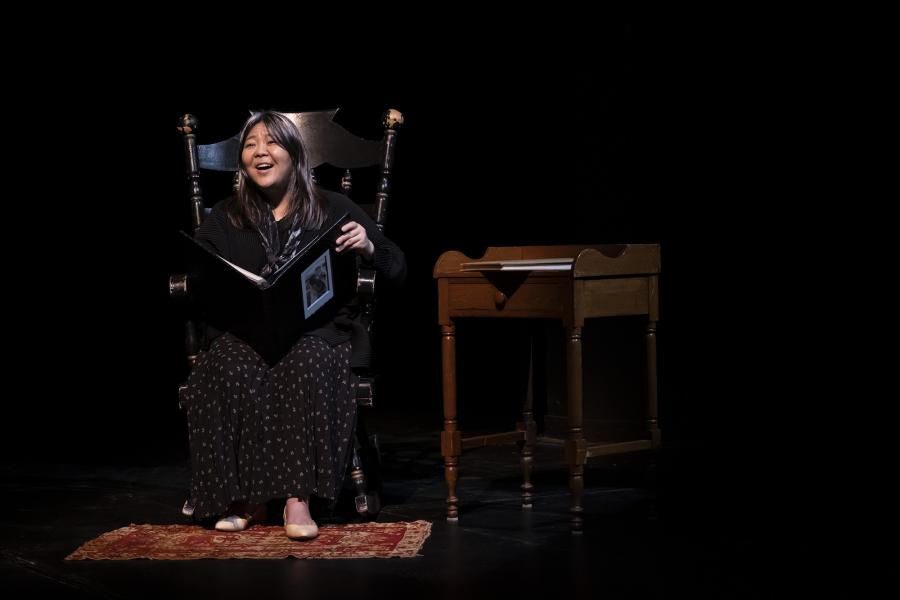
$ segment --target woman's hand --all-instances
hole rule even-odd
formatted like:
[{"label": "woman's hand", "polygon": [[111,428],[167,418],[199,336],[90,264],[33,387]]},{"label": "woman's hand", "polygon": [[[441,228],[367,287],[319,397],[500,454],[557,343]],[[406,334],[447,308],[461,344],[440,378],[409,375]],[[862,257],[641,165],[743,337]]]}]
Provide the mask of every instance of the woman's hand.
[{"label": "woman's hand", "polygon": [[365,257],[370,259],[374,254],[374,245],[368,237],[367,233],[364,227],[355,221],[350,221],[342,227],[342,234],[336,239],[337,248],[337,252],[341,252],[347,249],[354,249]]}]

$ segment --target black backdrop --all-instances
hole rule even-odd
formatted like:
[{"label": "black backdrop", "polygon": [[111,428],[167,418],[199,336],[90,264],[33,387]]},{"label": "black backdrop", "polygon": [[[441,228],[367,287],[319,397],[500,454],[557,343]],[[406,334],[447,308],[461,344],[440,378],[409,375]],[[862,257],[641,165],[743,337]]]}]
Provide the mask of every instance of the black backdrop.
[{"label": "black backdrop", "polygon": [[136,60],[130,69],[111,70],[92,64],[92,57],[60,58],[57,68],[82,67],[75,82],[47,77],[34,102],[42,119],[17,121],[12,169],[24,177],[26,203],[10,202],[7,216],[26,236],[8,251],[20,285],[7,287],[12,376],[20,382],[8,387],[5,456],[12,461],[64,457],[66,461],[150,461],[181,456],[184,450],[183,416],[176,407],[175,389],[184,374],[179,310],[167,299],[167,276],[179,268],[173,236],[187,221],[183,154],[174,121],[184,112],[199,115],[201,141],[214,141],[232,135],[251,109],[310,110],[341,107],[336,120],[357,133],[376,138],[381,111],[392,106],[403,111],[408,122],[399,135],[389,233],[407,252],[411,272],[405,291],[383,305],[381,325],[391,361],[384,369],[394,405],[440,421],[440,355],[432,265],[443,250],[458,249],[477,257],[489,245],[626,242],[662,243],[660,350],[662,427],[672,447],[700,450],[697,473],[725,466],[738,487],[750,489],[782,469],[785,448],[758,444],[765,431],[793,421],[807,403],[792,382],[773,384],[797,332],[780,330],[763,308],[761,278],[789,258],[790,220],[771,218],[773,208],[784,210],[784,194],[759,188],[779,169],[778,148],[791,141],[770,139],[773,127],[757,100],[771,98],[776,86],[756,86],[729,75],[741,67],[719,52],[724,42],[679,35],[660,25],[598,25],[591,35],[548,50],[530,43],[485,44],[464,54],[411,43],[394,54],[375,48],[361,60],[326,59],[273,69],[268,61],[213,68],[202,53],[184,66]]}]

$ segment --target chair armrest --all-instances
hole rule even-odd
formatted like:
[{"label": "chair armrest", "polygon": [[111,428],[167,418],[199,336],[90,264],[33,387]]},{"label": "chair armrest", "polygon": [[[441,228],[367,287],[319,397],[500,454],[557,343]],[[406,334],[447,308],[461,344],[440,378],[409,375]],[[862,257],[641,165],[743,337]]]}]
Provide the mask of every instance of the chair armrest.
[{"label": "chair armrest", "polygon": [[357,405],[361,406],[372,407],[374,398],[374,377],[365,375],[359,377],[357,388],[356,399]]},{"label": "chair armrest", "polygon": [[376,272],[374,268],[361,266],[358,268],[357,285],[357,294],[361,303],[364,305],[371,304],[374,300]]}]

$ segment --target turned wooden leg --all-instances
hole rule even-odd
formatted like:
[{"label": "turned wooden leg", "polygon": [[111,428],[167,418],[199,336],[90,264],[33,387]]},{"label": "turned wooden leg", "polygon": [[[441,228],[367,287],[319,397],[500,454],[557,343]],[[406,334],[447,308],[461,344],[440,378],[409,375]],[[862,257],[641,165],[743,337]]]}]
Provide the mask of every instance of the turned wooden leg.
[{"label": "turned wooden leg", "polygon": [[646,329],[647,383],[647,429],[655,449],[661,445],[661,435],[658,422],[657,353],[656,335],[657,321],[649,320]]},{"label": "turned wooden leg", "polygon": [[582,504],[584,484],[583,479],[586,456],[586,445],[583,434],[582,359],[582,327],[566,327],[567,408],[568,420],[568,438],[565,444],[565,456],[570,475],[571,515],[571,527],[573,533],[581,533],[583,524],[583,509]]},{"label": "turned wooden leg", "polygon": [[455,325],[442,325],[442,357],[444,428],[441,435],[441,450],[445,467],[445,477],[448,489],[447,508],[447,521],[454,521],[458,520],[458,499],[456,495],[456,487],[458,479],[458,459],[461,448],[461,434],[457,427],[456,378],[455,351]]},{"label": "turned wooden leg", "polygon": [[533,469],[533,450],[536,439],[536,425],[533,412],[533,380],[534,350],[533,337],[530,337],[529,366],[526,394],[522,414],[522,422],[518,424],[517,429],[525,434],[524,440],[520,442],[520,457],[523,480],[522,487],[522,508],[531,508],[533,504],[533,487],[531,480]]}]

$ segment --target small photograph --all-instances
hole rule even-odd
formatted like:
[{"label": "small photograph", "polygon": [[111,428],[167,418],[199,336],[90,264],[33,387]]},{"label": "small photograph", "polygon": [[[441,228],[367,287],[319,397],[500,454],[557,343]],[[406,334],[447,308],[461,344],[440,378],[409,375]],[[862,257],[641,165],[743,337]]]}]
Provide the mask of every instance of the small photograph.
[{"label": "small photograph", "polygon": [[323,254],[311,263],[301,274],[301,278],[304,312],[306,319],[311,316],[334,296],[332,268],[330,257],[330,253],[327,249]]}]

